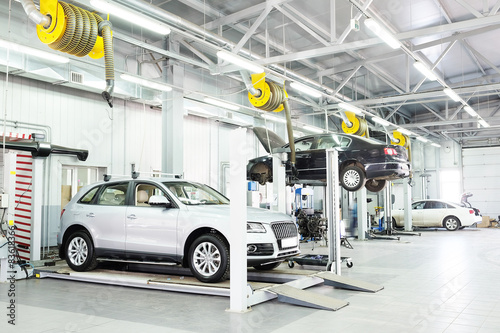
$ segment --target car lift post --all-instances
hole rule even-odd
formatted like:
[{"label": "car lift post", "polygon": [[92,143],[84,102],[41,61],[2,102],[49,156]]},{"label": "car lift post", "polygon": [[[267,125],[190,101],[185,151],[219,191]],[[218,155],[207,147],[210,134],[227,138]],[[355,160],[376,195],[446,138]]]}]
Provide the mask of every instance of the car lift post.
[{"label": "car lift post", "polygon": [[325,205],[328,228],[329,252],[329,257],[328,266],[332,272],[341,276],[340,236],[339,209],[339,198],[340,194],[338,168],[338,151],[334,149],[326,149],[326,170],[327,174],[326,195]]},{"label": "car lift post", "polygon": [[280,212],[286,214],[286,199],[285,190],[286,186],[285,175],[285,167],[282,162],[282,152],[278,152],[275,150],[273,150],[273,198],[271,205],[272,206],[271,210]]}]

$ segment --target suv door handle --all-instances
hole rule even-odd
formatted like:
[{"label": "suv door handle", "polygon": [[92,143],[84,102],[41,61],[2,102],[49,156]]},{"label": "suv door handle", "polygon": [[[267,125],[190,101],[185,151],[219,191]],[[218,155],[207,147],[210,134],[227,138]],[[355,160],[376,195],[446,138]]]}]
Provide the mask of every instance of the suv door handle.
[{"label": "suv door handle", "polygon": [[130,219],[137,219],[136,215],[134,214],[130,214],[132,215],[128,215],[127,218]]},{"label": "suv door handle", "polygon": [[90,217],[95,217],[95,214],[93,213],[89,213],[85,216]]}]

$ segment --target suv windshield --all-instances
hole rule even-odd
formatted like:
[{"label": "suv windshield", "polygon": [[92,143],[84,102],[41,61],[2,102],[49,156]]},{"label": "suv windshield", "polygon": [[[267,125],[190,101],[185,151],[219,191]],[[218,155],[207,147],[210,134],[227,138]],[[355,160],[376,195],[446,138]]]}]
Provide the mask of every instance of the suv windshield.
[{"label": "suv windshield", "polygon": [[189,205],[194,205],[213,204],[211,205],[229,204],[229,199],[228,199],[220,193],[213,189],[205,185],[196,183],[186,182],[164,182],[163,184],[183,203]]}]

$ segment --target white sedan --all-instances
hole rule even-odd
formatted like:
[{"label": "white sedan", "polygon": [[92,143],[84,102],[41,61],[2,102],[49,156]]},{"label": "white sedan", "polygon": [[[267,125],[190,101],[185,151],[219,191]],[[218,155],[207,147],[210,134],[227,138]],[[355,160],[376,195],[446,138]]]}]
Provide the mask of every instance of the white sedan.
[{"label": "white sedan", "polygon": [[[481,222],[481,216],[475,214],[475,211],[471,208],[466,208],[451,202],[440,200],[420,200],[422,201],[417,201],[412,204],[412,225],[418,227],[445,227],[447,230],[452,231],[465,227],[473,225]],[[397,227],[402,227],[404,224],[404,210],[392,210],[393,224]]]}]

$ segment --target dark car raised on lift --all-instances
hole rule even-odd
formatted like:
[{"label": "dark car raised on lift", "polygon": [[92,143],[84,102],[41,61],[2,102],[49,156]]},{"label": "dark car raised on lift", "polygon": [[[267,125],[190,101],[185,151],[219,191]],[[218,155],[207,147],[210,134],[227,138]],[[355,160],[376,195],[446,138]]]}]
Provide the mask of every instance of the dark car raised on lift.
[{"label": "dark car raised on lift", "polygon": [[[287,182],[291,184],[300,183],[326,182],[326,149],[335,148],[339,153],[339,177],[342,187],[349,191],[357,191],[364,185],[370,192],[378,192],[384,188],[387,181],[408,177],[410,173],[410,163],[405,148],[397,145],[388,145],[374,140],[352,135],[335,133],[304,136],[295,140],[296,164],[297,174],[293,177],[290,162],[286,163]],[[247,178],[263,185],[272,181],[272,156],[268,155],[250,160],[247,166]],[[284,141],[274,133],[264,128],[254,128],[254,131],[266,150],[270,152],[276,148],[288,148]]]}]

